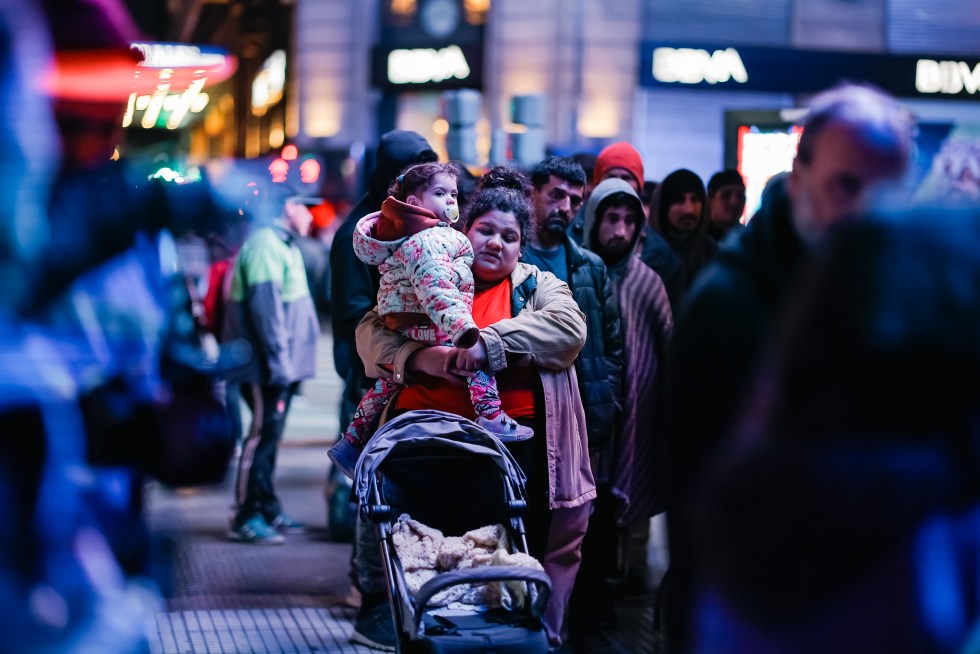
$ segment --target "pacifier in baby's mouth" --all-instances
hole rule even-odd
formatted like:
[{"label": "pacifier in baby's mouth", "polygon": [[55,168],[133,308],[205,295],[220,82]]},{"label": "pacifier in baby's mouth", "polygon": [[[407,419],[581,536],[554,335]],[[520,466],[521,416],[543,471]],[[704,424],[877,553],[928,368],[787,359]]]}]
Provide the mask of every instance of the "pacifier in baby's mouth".
[{"label": "pacifier in baby's mouth", "polygon": [[447,205],[444,210],[444,215],[447,220],[451,223],[456,223],[459,217],[459,213],[458,206],[454,204],[455,205]]}]

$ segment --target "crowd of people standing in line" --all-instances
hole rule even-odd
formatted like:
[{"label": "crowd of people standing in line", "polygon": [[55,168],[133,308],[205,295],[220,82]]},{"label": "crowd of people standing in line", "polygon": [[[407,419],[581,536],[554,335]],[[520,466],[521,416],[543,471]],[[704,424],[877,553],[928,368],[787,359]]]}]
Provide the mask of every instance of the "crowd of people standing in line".
[{"label": "crowd of people standing in line", "polygon": [[[435,385],[459,383],[457,361],[473,355],[477,367],[489,366],[499,379],[502,408],[535,435],[528,441],[508,445],[528,471],[532,530],[549,525],[546,536],[529,539],[556,585],[546,622],[553,645],[570,651],[610,651],[602,631],[615,620],[610,580],[624,574],[623,544],[640,542],[652,516],[666,512],[670,542],[670,567],[657,592],[655,641],[664,651],[801,651],[812,626],[797,614],[795,623],[778,610],[779,589],[766,579],[765,560],[743,551],[760,580],[737,570],[742,560],[726,551],[724,541],[703,536],[721,532],[736,542],[756,545],[755,528],[748,505],[730,506],[714,475],[738,475],[739,491],[773,511],[788,510],[747,471],[717,469],[734,437],[770,428],[769,413],[783,407],[769,400],[774,378],[786,385],[769,360],[788,355],[778,337],[782,328],[784,305],[815,302],[803,281],[824,255],[856,257],[849,234],[865,222],[877,238],[922,222],[869,216],[874,210],[886,216],[903,187],[911,156],[912,116],[896,101],[872,87],[843,85],[814,97],[792,172],[773,178],[760,209],[748,222],[745,213],[745,185],[736,171],[719,171],[706,185],[694,172],[680,168],[657,183],[651,194],[635,148],[615,143],[594,159],[551,157],[526,170],[528,183],[504,182],[531,204],[531,221],[517,219],[510,244],[501,247],[518,253],[511,269],[511,311],[486,315],[487,260],[507,260],[501,253],[481,254],[482,235],[500,232],[500,225],[484,227],[516,209],[486,211],[502,180],[522,177],[512,168],[491,168],[477,186],[474,203],[462,209],[462,230],[472,241],[480,340],[472,349],[426,346],[389,331],[377,313],[369,312],[356,330],[356,350],[371,376],[394,379],[405,386],[398,397],[384,407],[386,416],[414,408],[445,408],[447,396],[428,392]],[[544,280],[557,280],[570,295],[586,328],[570,366],[578,391],[564,399],[582,407],[586,439],[553,441],[552,431],[530,407],[548,406],[547,394],[535,391],[525,405],[513,403],[530,378],[520,368],[535,367],[543,379],[543,352],[535,348],[535,326],[522,327],[522,302],[534,293],[514,290],[530,265],[540,298]],[[385,599],[372,579],[373,535],[360,525],[353,576],[363,595],[353,640],[382,648],[393,641]],[[867,632],[847,634],[848,621],[832,621],[848,590],[842,580],[824,595],[825,605],[806,597],[807,574],[791,592],[835,629],[823,642],[869,643]],[[575,453],[583,445],[589,461],[577,474],[586,508],[562,504],[553,444],[577,462]],[[857,576],[889,553],[884,548],[862,550],[865,559],[839,548],[840,558],[829,557],[822,569],[846,562]],[[762,532],[787,547],[780,560],[791,560],[798,545],[791,521]],[[926,643],[943,652],[929,623],[903,631],[906,649]],[[800,496],[813,492],[814,476],[779,480]],[[892,455],[887,437],[869,454],[873,466]],[[806,392],[797,387],[780,387],[787,403],[806,402]],[[475,417],[458,386],[450,410]],[[854,302],[843,322],[886,318],[864,316]],[[741,599],[766,603],[761,613],[747,613]],[[910,251],[880,253],[881,266]],[[832,365],[844,365],[840,354],[823,362],[830,376]],[[873,503],[873,483],[855,501]],[[851,243],[846,255],[837,255],[838,242]],[[738,525],[724,514],[729,508],[742,518]],[[855,418],[842,409],[840,428]],[[904,314],[888,317],[900,322],[913,318]],[[588,175],[578,160],[594,164]],[[877,417],[861,416],[870,429]],[[567,558],[556,568],[554,552]],[[826,510],[821,524],[833,529]]]},{"label": "crowd of people standing in line", "polygon": [[[791,172],[772,179],[754,216],[745,213],[745,187],[737,171],[722,170],[707,183],[683,168],[652,184],[635,147],[618,141],[593,156],[549,157],[527,169],[495,165],[470,181],[466,168],[442,163],[421,135],[399,129],[381,137],[367,192],[340,225],[332,242],[330,307],[336,371],[344,381],[339,441],[330,458],[349,475],[366,440],[385,420],[414,409],[441,409],[474,421],[499,436],[527,476],[527,542],[553,583],[543,623],[554,649],[608,652],[617,579],[648,579],[643,564],[651,517],[666,513],[671,565],[656,591],[655,642],[664,652],[958,651],[975,637],[978,490],[976,486],[980,294],[980,218],[974,199],[932,198],[928,209],[909,203],[904,181],[912,155],[913,117],[894,99],[868,86],[843,85],[813,97]],[[251,410],[251,426],[241,436],[229,537],[244,543],[274,545],[307,528],[288,514],[275,493],[275,462],[292,398],[314,369],[320,321],[301,246],[318,199],[279,188],[244,212],[191,190],[132,183],[124,167],[108,164],[122,98],[37,97],[26,80],[44,67],[47,54],[25,37],[41,33],[65,51],[89,48],[131,64],[132,26],[85,3],[45,2],[44,12],[15,0],[1,7],[2,32],[4,92],[37,103],[35,116],[59,142],[60,161],[39,158],[13,120],[4,122],[2,230],[1,234],[0,425],[20,438],[0,441],[0,490],[8,535],[0,538],[0,603],[15,651],[68,651],[80,644],[140,652],[140,624],[159,599],[142,581],[153,574],[140,494],[146,476],[176,486],[220,480],[232,458],[237,391]],[[231,238],[223,272],[213,275],[209,330],[226,346],[216,353],[202,347],[193,294],[173,271],[171,232],[240,230],[246,217],[255,229]],[[351,640],[380,649],[394,649],[395,639],[374,530],[358,520],[350,569],[361,601]]]}]

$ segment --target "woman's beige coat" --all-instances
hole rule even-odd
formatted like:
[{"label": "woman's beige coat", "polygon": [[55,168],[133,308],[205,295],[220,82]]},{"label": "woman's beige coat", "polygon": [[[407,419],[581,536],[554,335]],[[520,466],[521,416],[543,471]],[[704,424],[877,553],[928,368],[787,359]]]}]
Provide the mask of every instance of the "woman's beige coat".
[{"label": "woman's beige coat", "polygon": [[[534,266],[518,263],[511,276],[514,295],[512,304],[519,309],[515,317],[500,321],[480,331],[488,352],[489,367],[496,372],[509,366],[534,365],[539,372],[544,393],[544,405],[548,456],[550,509],[577,507],[595,498],[596,492],[589,459],[585,417],[573,363],[585,342],[586,332],[585,319],[566,284],[548,272],[541,271]],[[367,314],[357,327],[356,336],[357,347],[368,377],[382,377],[410,385],[412,380],[406,371],[406,363],[413,352],[427,345],[410,340],[386,328],[376,312]]]}]

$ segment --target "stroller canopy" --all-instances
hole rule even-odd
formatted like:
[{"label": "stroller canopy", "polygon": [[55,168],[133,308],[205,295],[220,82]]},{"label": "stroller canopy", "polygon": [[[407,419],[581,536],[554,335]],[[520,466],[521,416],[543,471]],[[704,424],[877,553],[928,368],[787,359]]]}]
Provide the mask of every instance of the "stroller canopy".
[{"label": "stroller canopy", "polygon": [[460,450],[473,455],[489,457],[512,484],[523,489],[527,478],[506,447],[495,437],[472,421],[455,414],[434,410],[414,410],[400,415],[383,425],[370,439],[359,459],[355,470],[354,490],[359,502],[363,505],[369,502],[370,480],[387,457],[394,452],[404,453],[411,449],[431,448],[437,446]]}]

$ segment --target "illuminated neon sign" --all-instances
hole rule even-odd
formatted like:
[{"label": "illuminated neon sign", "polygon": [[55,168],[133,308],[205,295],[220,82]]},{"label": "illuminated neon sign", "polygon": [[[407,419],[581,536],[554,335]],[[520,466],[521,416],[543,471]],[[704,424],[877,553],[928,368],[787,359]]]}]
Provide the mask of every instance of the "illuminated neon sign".
[{"label": "illuminated neon sign", "polygon": [[845,81],[871,83],[898,97],[930,97],[936,99],[980,99],[980,58],[972,56],[916,54],[885,54],[804,50],[792,48],[702,43],[643,42],[640,51],[639,82],[644,87],[672,87],[788,93],[815,93]]},{"label": "illuminated neon sign", "polygon": [[748,74],[737,49],[731,47],[711,52],[703,49],[687,48],[657,47],[653,50],[652,73],[655,80],[665,83],[698,84],[705,82],[709,84],[723,83],[732,80],[740,84],[748,83]]},{"label": "illuminated neon sign", "polygon": [[140,65],[145,68],[167,68],[190,67],[204,68],[221,67],[225,65],[227,58],[224,52],[216,48],[204,48],[195,45],[175,43],[146,43],[139,42],[131,44],[131,47],[141,52],[145,58]]},{"label": "illuminated neon sign", "polygon": [[131,44],[131,48],[141,53],[143,57],[136,70],[136,77],[122,121],[125,128],[137,123],[146,129],[162,127],[173,130],[184,125],[189,115],[201,113],[208,105],[209,97],[203,88],[225,80],[233,74],[237,66],[237,59],[219,48],[178,43],[137,42]]},{"label": "illuminated neon sign", "polygon": [[471,70],[465,55],[459,46],[453,45],[437,50],[432,48],[402,49],[393,50],[388,54],[387,65],[387,80],[393,84],[414,84],[437,83],[452,79],[466,80],[470,75]]},{"label": "illuminated neon sign", "polygon": [[920,59],[916,62],[915,85],[919,93],[930,94],[940,93],[953,95],[965,92],[971,95],[976,94],[980,88],[980,62],[972,67],[965,61],[940,61],[929,59]]}]

